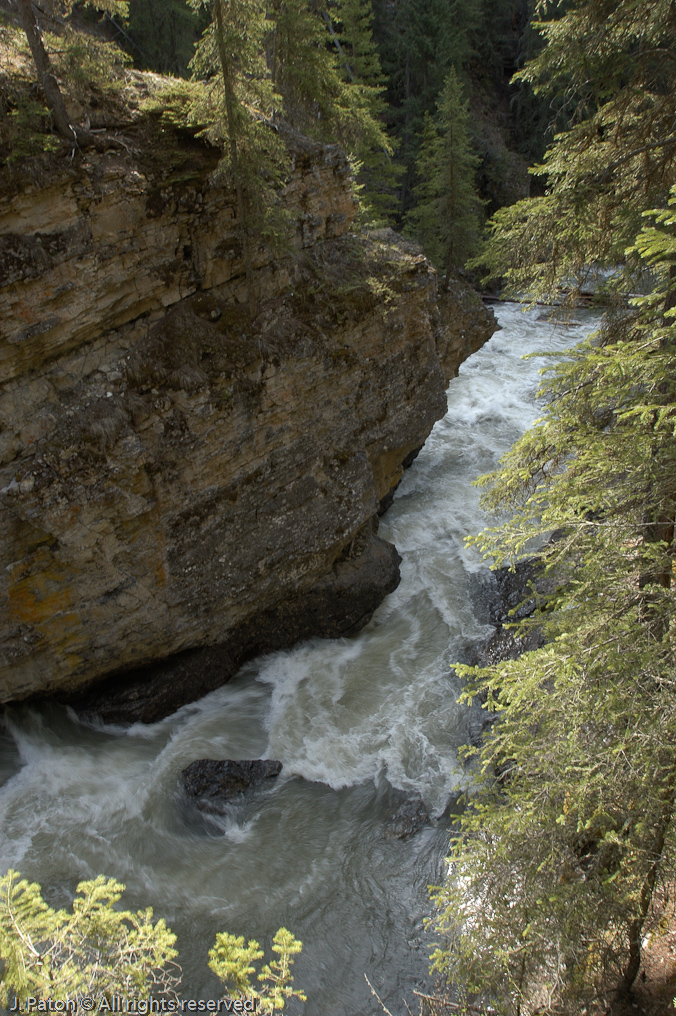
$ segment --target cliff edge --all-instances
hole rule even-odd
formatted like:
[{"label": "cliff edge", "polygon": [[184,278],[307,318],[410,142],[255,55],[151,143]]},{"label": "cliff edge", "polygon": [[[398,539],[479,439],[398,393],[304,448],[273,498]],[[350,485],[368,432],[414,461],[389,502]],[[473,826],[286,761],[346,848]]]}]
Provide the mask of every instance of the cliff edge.
[{"label": "cliff edge", "polygon": [[387,230],[367,236],[349,233],[355,210],[348,163],[340,150],[288,135],[294,168],[281,199],[295,222],[294,248],[281,255],[260,245],[254,253],[255,318],[248,316],[234,195],[213,182],[216,153],[198,140],[167,131],[157,120],[154,145],[91,153],[0,193],[0,702],[44,694],[68,697],[107,720],[155,720],[229,679],[245,659],[313,635],[334,636],[356,632],[398,580],[397,550],[376,536],[378,509],[401,478],[402,469],[446,411],[445,388],[461,362],[490,336],[496,324],[475,295],[459,286],[439,303],[435,271],[419,253]]}]

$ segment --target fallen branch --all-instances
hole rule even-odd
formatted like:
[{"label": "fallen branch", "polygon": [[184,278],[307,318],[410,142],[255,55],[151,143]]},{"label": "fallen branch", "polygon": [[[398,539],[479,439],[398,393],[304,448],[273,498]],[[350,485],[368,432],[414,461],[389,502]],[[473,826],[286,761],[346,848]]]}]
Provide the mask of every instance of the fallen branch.
[{"label": "fallen branch", "polygon": [[388,1016],[392,1016],[392,1013],[387,1008],[369,980],[366,974],[364,974],[367,983],[372,993],[376,998],[381,1006],[383,1010]]}]

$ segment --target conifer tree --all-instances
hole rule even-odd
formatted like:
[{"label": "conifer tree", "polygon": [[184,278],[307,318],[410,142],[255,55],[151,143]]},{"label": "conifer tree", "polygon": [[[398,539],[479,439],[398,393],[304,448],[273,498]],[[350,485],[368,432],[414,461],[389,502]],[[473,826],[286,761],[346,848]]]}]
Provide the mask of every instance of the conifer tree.
[{"label": "conifer tree", "polygon": [[[511,514],[511,519],[477,540],[498,565],[533,553],[552,580],[533,618],[519,623],[518,632],[538,626],[547,641],[540,649],[480,671],[464,669],[469,697],[480,692],[498,716],[479,753],[477,787],[452,846],[453,874],[437,894],[438,928],[448,940],[435,953],[436,968],[468,991],[490,997],[499,1012],[514,1014],[539,1010],[577,1014],[587,1005],[630,993],[640,967],[642,943],[657,888],[676,873],[676,752],[674,525],[676,510],[676,139],[673,128],[676,111],[676,10],[663,0],[580,0],[540,25],[547,46],[521,75],[542,90],[566,87],[568,128],[557,135],[538,171],[548,174],[548,193],[496,214],[486,258],[494,273],[506,276],[512,287],[533,297],[575,290],[595,266],[625,264],[599,332],[551,371],[543,386],[544,416],[516,445],[487,483],[486,506]],[[647,295],[623,300],[638,280],[649,281]]]},{"label": "conifer tree", "polygon": [[293,976],[291,970],[294,962],[293,957],[301,952],[302,944],[285,928],[280,928],[274,935],[272,949],[278,957],[262,967],[257,977],[261,990],[254,987],[250,976],[256,972],[253,962],[262,958],[264,954],[257,940],[251,940],[245,945],[244,937],[223,933],[217,934],[215,946],[209,952],[209,965],[230,991],[234,991],[241,998],[248,996],[256,999],[257,1011],[268,1014],[284,1008],[288,1000],[295,997],[300,1001],[306,1001],[306,994],[293,987]]},{"label": "conifer tree", "polygon": [[402,0],[393,7],[385,4],[379,15],[381,38],[380,50],[383,68],[389,80],[388,97],[390,108],[389,114],[397,140],[397,156],[406,168],[400,187],[400,209],[402,213],[410,207],[416,160],[426,112],[433,113],[451,66],[461,73],[471,58],[473,36],[481,31],[481,12],[479,0]]},{"label": "conifer tree", "polygon": [[278,190],[285,177],[288,161],[284,146],[271,125],[271,118],[279,107],[265,59],[265,41],[268,30],[265,5],[260,0],[190,0],[195,9],[205,6],[212,8],[212,21],[199,43],[191,67],[195,76],[208,78],[207,89],[194,105],[192,115],[197,121],[209,124],[202,132],[213,143],[222,147],[224,157],[220,167],[222,178],[233,186],[237,199],[237,222],[246,277],[249,311],[253,312],[252,273],[252,245],[258,235],[279,240],[284,231],[284,217],[279,208]]},{"label": "conifer tree", "polygon": [[[97,144],[98,139],[88,130],[71,122],[53,66],[44,44],[42,31],[38,22],[32,0],[16,0],[22,27],[26,35],[37,72],[38,80],[53,119],[55,129],[61,138],[75,145],[85,146]],[[125,18],[128,11],[128,0],[85,0],[86,6]],[[71,13],[75,0],[61,0],[55,4],[55,12],[65,17]]]},{"label": "conifer tree", "polygon": [[456,271],[462,268],[476,247],[479,233],[481,203],[476,193],[475,172],[479,160],[471,149],[468,106],[462,95],[462,88],[453,67],[447,78],[438,105],[437,117],[433,119],[428,112],[425,116],[422,141],[416,167],[419,182],[415,188],[416,206],[407,216],[407,224],[412,235],[422,243],[426,253],[440,270],[445,270],[448,282]]},{"label": "conifer tree", "polygon": [[[644,210],[663,205],[676,177],[676,65],[672,57],[676,40],[676,10],[668,0],[648,0],[639,6],[626,0],[583,0],[568,11],[562,3],[554,5],[559,16],[535,23],[546,42],[543,50],[515,77],[532,85],[538,95],[552,99],[565,94],[564,119],[569,128],[558,133],[541,163],[532,170],[548,182],[545,196],[523,200],[497,213],[492,222],[493,237],[482,259],[492,277],[505,277],[511,292],[530,292],[534,298],[557,297],[562,286],[575,292],[598,267],[625,264],[625,252],[633,243]],[[635,256],[626,263],[629,270],[637,263]],[[629,292],[636,283],[627,276]],[[538,10],[544,14],[547,5],[538,4]]]},{"label": "conifer tree", "polygon": [[55,911],[44,902],[38,885],[21,878],[19,874],[11,870],[0,881],[0,958],[3,963],[0,1000],[6,1006],[11,991],[23,1006],[28,996],[59,1001],[81,995],[110,996],[116,993],[131,995],[154,993],[174,995],[178,982],[178,970],[172,962],[177,954],[174,948],[175,938],[162,919],[153,922],[152,910],[133,912],[114,909],[125,887],[112,879],[98,878],[79,883],[71,913],[63,910]]},{"label": "conifer tree", "polygon": [[194,47],[206,26],[204,13],[190,8],[184,0],[130,0],[126,37],[131,45],[130,51],[140,67],[164,74],[187,76],[189,63],[194,54]]},{"label": "conifer tree", "polygon": [[337,0],[336,17],[340,25],[339,39],[341,46],[343,67],[350,79],[374,86],[382,86],[384,81],[378,53],[373,37],[373,25],[374,17],[371,0]]},{"label": "conifer tree", "polygon": [[272,0],[270,15],[272,30],[269,44],[272,81],[283,102],[284,116],[291,125],[311,136],[328,140],[335,127],[333,120],[336,103],[341,93],[340,77],[336,72],[334,55],[328,45],[327,27],[321,13],[309,5],[307,0]]},{"label": "conifer tree", "polygon": [[508,452],[500,471],[482,481],[490,486],[486,507],[515,512],[511,521],[482,535],[477,542],[498,563],[510,562],[555,530],[557,537],[536,554],[555,588],[541,599],[538,613],[518,626],[522,634],[537,626],[547,639],[543,648],[480,671],[464,668],[468,698],[480,693],[499,718],[481,749],[477,793],[462,821],[463,832],[452,844],[453,877],[435,896],[442,910],[437,926],[451,941],[435,954],[436,967],[467,990],[489,994],[500,1012],[514,1014],[537,1006],[575,1014],[592,1001],[629,993],[640,967],[641,943],[656,887],[676,874],[673,816],[676,793],[676,694],[674,688],[676,597],[672,587],[676,461],[676,322],[672,268],[676,260],[676,188],[668,211],[652,213],[656,224],[640,231],[633,252],[651,270],[656,283],[650,295],[633,301],[633,313],[606,321],[597,337],[571,352],[542,387],[548,403],[542,420]]},{"label": "conifer tree", "polygon": [[[338,35],[327,12],[318,11],[305,0],[274,0],[270,14],[273,25],[271,43],[272,79],[282,98],[285,118],[311,137],[327,142],[339,142],[353,158],[359,158],[365,150],[380,148],[390,152],[389,141],[378,118],[382,107],[380,83],[362,80],[350,66]],[[367,55],[367,46],[362,35],[364,64],[369,58],[372,66],[376,54]]]},{"label": "conifer tree", "polygon": [[[343,77],[353,89],[357,89],[373,123],[383,125],[386,114],[385,81],[373,35],[374,18],[371,0],[337,0],[336,18],[340,25],[340,34],[334,37],[340,56],[340,67]],[[353,150],[358,183],[361,192],[363,216],[370,223],[379,224],[392,218],[396,211],[396,189],[404,168],[392,158],[393,151],[389,137],[380,126],[379,132],[367,131]]]}]

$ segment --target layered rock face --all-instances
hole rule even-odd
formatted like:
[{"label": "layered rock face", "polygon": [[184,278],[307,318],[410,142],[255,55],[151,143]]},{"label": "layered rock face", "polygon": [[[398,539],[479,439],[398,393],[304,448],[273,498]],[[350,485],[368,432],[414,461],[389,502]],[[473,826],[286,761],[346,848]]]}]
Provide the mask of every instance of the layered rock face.
[{"label": "layered rock face", "polygon": [[487,339],[495,327],[491,316],[468,291],[450,292],[440,314],[435,273],[421,255],[384,233],[366,237],[347,233],[355,212],[346,160],[337,149],[291,139],[295,167],[283,198],[296,223],[295,249],[278,255],[261,245],[253,253],[254,319],[245,311],[246,288],[233,195],[211,182],[215,154],[192,140],[166,142],[148,163],[133,153],[100,153],[46,181],[0,199],[0,702],[46,693],[80,697],[79,704],[110,720],[154,720],[230,678],[244,659],[314,634],[332,636],[356,632],[398,580],[396,550],[376,537],[378,506],[401,478],[402,467],[446,410],[445,387],[461,361]]}]

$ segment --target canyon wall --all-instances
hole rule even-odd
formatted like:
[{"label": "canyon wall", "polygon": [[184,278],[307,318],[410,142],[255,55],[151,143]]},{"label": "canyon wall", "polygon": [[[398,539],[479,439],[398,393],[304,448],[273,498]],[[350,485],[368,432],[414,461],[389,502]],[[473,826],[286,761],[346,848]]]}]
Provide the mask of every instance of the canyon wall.
[{"label": "canyon wall", "polygon": [[435,272],[418,251],[388,231],[364,235],[348,232],[355,213],[347,161],[338,149],[288,136],[294,168],[282,198],[296,225],[292,249],[277,253],[261,244],[253,250],[254,317],[249,315],[234,195],[212,181],[216,154],[193,138],[180,138],[159,129],[151,152],[119,150],[93,154],[0,194],[0,702],[42,694],[58,695],[108,720],[156,719],[230,678],[246,658],[314,634],[334,636],[356,632],[398,580],[397,550],[376,536],[378,511],[386,504],[404,469],[446,408],[445,387],[463,359],[487,340],[496,325],[477,297],[458,283],[440,301]]}]

